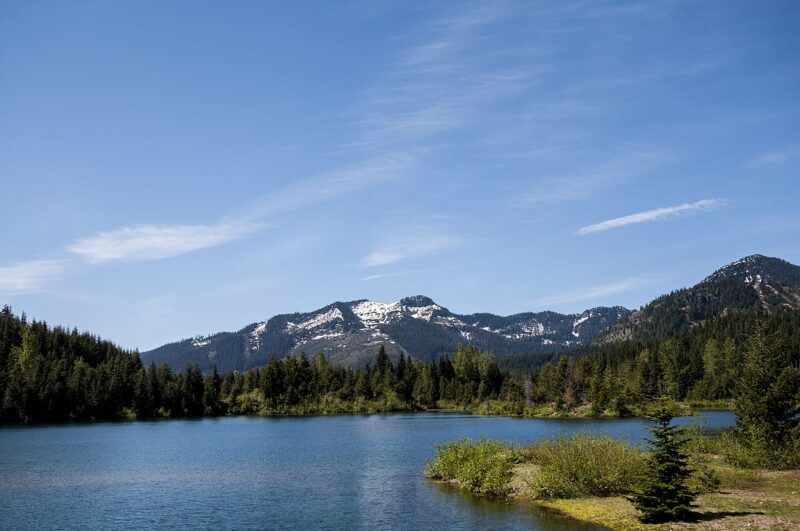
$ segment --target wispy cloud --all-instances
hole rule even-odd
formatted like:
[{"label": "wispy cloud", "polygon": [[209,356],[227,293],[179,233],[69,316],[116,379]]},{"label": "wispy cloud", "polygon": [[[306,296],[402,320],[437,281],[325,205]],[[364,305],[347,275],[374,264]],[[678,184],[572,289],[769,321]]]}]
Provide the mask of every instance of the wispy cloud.
[{"label": "wispy cloud", "polygon": [[527,305],[532,308],[547,308],[553,306],[575,302],[599,299],[605,297],[633,290],[653,284],[657,279],[652,276],[640,276],[630,278],[614,283],[591,286],[554,295],[536,300]]},{"label": "wispy cloud", "polygon": [[0,294],[7,295],[12,295],[36,292],[44,288],[47,283],[62,273],[66,262],[62,260],[33,260],[20,262],[9,266],[0,266]]},{"label": "wispy cloud", "polygon": [[79,240],[67,247],[67,251],[83,258],[91,264],[99,264],[114,261],[145,261],[172,257],[193,251],[213,247],[248,236],[265,225],[256,223],[242,224],[219,223],[214,225],[137,225],[122,227],[111,231],[101,232],[84,239]]},{"label": "wispy cloud", "polygon": [[[100,232],[75,241],[66,247],[66,251],[82,258],[89,264],[99,265],[111,262],[136,262],[170,258],[194,251],[210,248],[250,236],[259,230],[271,225],[265,220],[277,214],[296,210],[374,185],[396,177],[400,171],[407,168],[411,161],[408,156],[396,155],[362,162],[307,180],[260,198],[233,214],[213,224],[136,224]],[[60,271],[63,261],[28,261],[0,269],[0,292],[9,293],[29,291]]]},{"label": "wispy cloud", "polygon": [[363,277],[358,279],[360,281],[369,281],[387,278],[394,278],[413,275],[418,274],[422,272],[422,270],[409,270],[405,271],[399,271],[383,273],[375,274]]},{"label": "wispy cloud", "polygon": [[595,224],[589,225],[580,228],[575,232],[579,235],[584,235],[613,229],[633,224],[655,221],[699,211],[711,211],[725,206],[728,202],[724,199],[704,199],[691,203],[685,203],[673,206],[653,209],[603,221]]},{"label": "wispy cloud", "polygon": [[795,146],[782,150],[765,153],[757,158],[757,162],[767,164],[775,164],[787,161],[797,156],[800,152],[800,146]]},{"label": "wispy cloud", "polygon": [[449,10],[440,17],[431,17],[429,22],[416,29],[393,63],[389,64],[379,81],[365,91],[365,97],[354,106],[349,114],[350,122],[355,129],[355,138],[346,144],[348,148],[384,149],[388,146],[420,146],[430,141],[433,136],[456,130],[462,131],[486,116],[488,110],[535,85],[541,70],[539,64],[519,63],[512,65],[498,58],[519,52],[516,47],[502,42],[496,24],[516,14],[509,4],[474,2],[457,11]]},{"label": "wispy cloud", "polygon": [[346,195],[402,177],[412,166],[415,160],[413,156],[407,153],[396,153],[380,156],[353,163],[327,173],[306,179],[287,187],[259,197],[243,207],[239,211],[223,219],[231,223],[249,223],[262,220],[267,220],[278,214],[297,210]]},{"label": "wispy cloud", "polygon": [[463,239],[448,232],[430,227],[419,227],[417,228],[406,229],[401,233],[388,236],[377,246],[375,250],[363,258],[360,262],[361,267],[373,267],[393,264],[407,259],[436,254],[463,244]]},{"label": "wispy cloud", "polygon": [[614,156],[595,162],[587,163],[579,170],[561,175],[542,178],[540,182],[535,189],[521,195],[517,201],[524,205],[536,204],[584,199],[597,192],[643,175],[654,170],[669,161],[671,157],[665,153],[632,148],[628,148]]}]

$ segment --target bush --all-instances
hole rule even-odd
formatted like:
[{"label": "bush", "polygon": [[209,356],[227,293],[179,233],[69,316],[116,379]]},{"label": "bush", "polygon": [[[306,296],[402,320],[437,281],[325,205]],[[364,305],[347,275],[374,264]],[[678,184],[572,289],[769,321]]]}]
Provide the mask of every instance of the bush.
[{"label": "bush", "polygon": [[426,465],[425,475],[432,479],[455,481],[459,487],[477,494],[498,496],[508,493],[513,466],[517,461],[517,451],[509,444],[483,438],[475,444],[470,438],[437,445],[435,459]]},{"label": "bush", "polygon": [[608,436],[593,437],[586,434],[580,434],[573,437],[562,436],[537,442],[520,451],[522,459],[535,465],[535,469],[526,480],[532,496],[536,498],[568,498],[592,496],[612,496],[632,492],[638,484],[643,474],[645,466],[645,458],[642,452],[624,442],[616,440]]},{"label": "bush", "polygon": [[715,442],[715,451],[724,457],[726,462],[737,467],[746,468],[793,469],[800,467],[800,434],[781,444],[768,445],[762,442],[749,440],[735,430],[726,430]]},{"label": "bush", "polygon": [[719,491],[721,483],[719,475],[709,465],[713,460],[717,443],[713,433],[697,423],[684,427],[686,439],[685,448],[689,455],[689,464],[693,474],[689,481],[691,488],[698,493],[710,493]]}]

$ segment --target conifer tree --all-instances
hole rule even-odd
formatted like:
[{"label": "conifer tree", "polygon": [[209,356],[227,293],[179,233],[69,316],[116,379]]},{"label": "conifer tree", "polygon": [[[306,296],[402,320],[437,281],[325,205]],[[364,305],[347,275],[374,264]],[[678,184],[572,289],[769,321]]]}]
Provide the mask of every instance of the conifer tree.
[{"label": "conifer tree", "polygon": [[646,523],[655,523],[673,521],[683,519],[691,514],[691,504],[697,495],[685,484],[691,475],[685,448],[687,437],[685,428],[670,425],[673,417],[666,408],[660,408],[653,417],[657,423],[656,427],[650,429],[654,439],[646,439],[652,450],[648,472],[641,492],[632,498],[633,503],[642,513],[640,519]]},{"label": "conifer tree", "polygon": [[388,355],[383,344],[380,345],[379,351],[376,357],[376,370],[382,377],[385,376],[390,367],[390,360]]},{"label": "conifer tree", "polygon": [[372,393],[368,376],[369,372],[369,366],[366,367],[368,368],[359,370],[355,385],[355,392],[357,396],[366,398],[370,398]]},{"label": "conifer tree", "polygon": [[737,427],[742,435],[752,443],[771,447],[779,444],[785,436],[789,427],[797,424],[795,395],[798,391],[796,369],[786,366],[779,338],[774,334],[768,334],[762,321],[748,340],[736,404],[737,418]]}]

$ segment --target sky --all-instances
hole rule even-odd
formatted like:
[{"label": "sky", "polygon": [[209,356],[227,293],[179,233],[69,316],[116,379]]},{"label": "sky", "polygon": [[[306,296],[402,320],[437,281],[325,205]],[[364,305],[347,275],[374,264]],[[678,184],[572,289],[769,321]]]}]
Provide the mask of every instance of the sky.
[{"label": "sky", "polygon": [[755,252],[800,263],[800,3],[793,1],[516,2],[262,1],[0,1],[0,302],[34,318],[91,332],[141,351],[183,338],[242,327],[280,313],[314,310],[335,301],[366,299],[387,302],[422,293],[456,313],[577,312],[600,305],[638,308],[659,295],[697,282],[722,265]]}]

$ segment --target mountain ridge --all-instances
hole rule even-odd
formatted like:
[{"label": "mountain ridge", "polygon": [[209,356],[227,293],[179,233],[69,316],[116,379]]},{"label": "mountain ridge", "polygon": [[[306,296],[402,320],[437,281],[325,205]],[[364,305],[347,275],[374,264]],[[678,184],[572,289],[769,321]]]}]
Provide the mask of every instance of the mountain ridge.
[{"label": "mountain ridge", "polygon": [[310,355],[323,351],[333,363],[351,366],[362,365],[372,359],[380,345],[385,345],[390,355],[397,356],[401,351],[424,361],[452,353],[459,344],[468,343],[501,356],[543,354],[557,352],[588,344],[597,345],[628,340],[664,339],[707,320],[733,312],[775,310],[783,307],[800,308],[800,267],[782,259],[754,254],[724,265],[691,287],[682,288],[660,296],[635,312],[619,306],[600,306],[574,314],[562,314],[550,311],[522,313],[504,316],[489,313],[455,314],[425,295],[406,297],[392,303],[383,303],[362,299],[345,302],[337,301],[314,311],[276,315],[264,321],[252,323],[235,332],[222,332],[167,344],[142,354],[143,361],[166,362],[175,369],[181,369],[190,363],[198,364],[202,370],[209,370],[216,364],[219,370],[244,370],[265,364],[271,352],[281,357],[305,352]]},{"label": "mountain ridge", "polygon": [[683,288],[661,296],[615,323],[610,329],[593,340],[594,345],[629,340],[665,339],[687,328],[733,311],[773,311],[782,307],[800,308],[800,267],[782,259],[758,254],[752,254],[721,267],[691,287]]},{"label": "mountain ridge", "polygon": [[388,304],[362,299],[344,302],[338,301],[311,312],[299,312],[276,315],[264,321],[252,323],[235,332],[224,332],[191,338],[167,344],[142,354],[143,361],[165,362],[175,369],[181,369],[190,363],[196,363],[204,370],[209,370],[216,364],[219,370],[241,370],[265,364],[271,352],[281,357],[305,352],[310,355],[323,352],[335,363],[351,366],[358,366],[372,359],[382,343],[390,354],[395,356],[402,352],[424,360],[431,359],[450,353],[460,344],[469,343],[492,351],[499,355],[528,352],[551,352],[588,342],[631,311],[622,307],[596,307],[577,314],[561,314],[554,312],[528,312],[504,316],[488,313],[454,314],[425,295],[415,295]]}]

